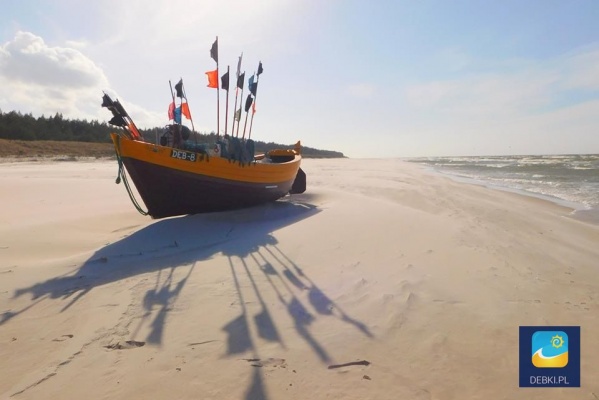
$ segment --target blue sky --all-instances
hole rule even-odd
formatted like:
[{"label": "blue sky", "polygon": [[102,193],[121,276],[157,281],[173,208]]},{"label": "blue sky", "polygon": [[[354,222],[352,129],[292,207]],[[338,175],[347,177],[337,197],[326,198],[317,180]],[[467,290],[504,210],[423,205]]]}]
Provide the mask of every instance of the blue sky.
[{"label": "blue sky", "polygon": [[[166,126],[170,94],[168,83],[183,78],[196,130],[216,131],[216,90],[207,88],[204,72],[216,68],[208,53],[215,36],[219,37],[221,75],[229,64],[234,72],[239,54],[244,53],[242,68],[248,77],[262,60],[265,69],[260,79],[252,138],[290,144],[299,139],[307,146],[341,151],[351,157],[398,157],[456,155],[599,153],[599,2],[594,0],[566,1],[438,1],[276,0],[130,1],[102,0],[86,2],[71,0],[36,1],[0,1],[0,110],[17,110],[37,116],[62,112],[66,117],[108,120],[110,115],[99,107],[102,90],[119,98],[140,127]],[[221,132],[224,128],[225,91],[221,91]],[[231,91],[229,106],[231,116],[235,94]]]}]

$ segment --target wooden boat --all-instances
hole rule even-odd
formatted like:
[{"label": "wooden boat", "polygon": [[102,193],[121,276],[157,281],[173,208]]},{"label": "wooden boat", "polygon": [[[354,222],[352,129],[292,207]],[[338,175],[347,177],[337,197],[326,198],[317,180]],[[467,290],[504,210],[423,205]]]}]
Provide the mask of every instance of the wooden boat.
[{"label": "wooden boat", "polygon": [[[293,149],[280,149],[257,155],[249,154],[248,149],[253,148],[253,141],[231,138],[220,141],[208,148],[200,146],[182,148],[172,147],[166,140],[158,144],[144,141],[135,125],[120,103],[104,95],[103,106],[112,111],[114,117],[110,123],[121,127],[120,132],[111,134],[120,168],[117,183],[122,179],[134,204],[142,212],[127,181],[126,170],[147,208],[147,214],[154,218],[222,211],[253,206],[276,200],[289,194],[305,192],[305,174],[301,169],[301,145],[298,141]],[[182,128],[178,126],[169,126],[176,131]],[[231,151],[230,147],[236,147],[238,151]]]}]

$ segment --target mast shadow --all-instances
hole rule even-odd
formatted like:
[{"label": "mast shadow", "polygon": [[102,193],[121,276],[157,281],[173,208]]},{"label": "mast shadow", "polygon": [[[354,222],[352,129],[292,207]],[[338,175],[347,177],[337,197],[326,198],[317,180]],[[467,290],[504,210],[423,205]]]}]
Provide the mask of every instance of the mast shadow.
[{"label": "mast shadow", "polygon": [[[13,298],[30,295],[31,303],[19,311],[9,310],[0,317],[0,326],[48,299],[57,299],[65,302],[59,313],[71,307],[96,288],[142,274],[155,272],[156,283],[139,296],[139,304],[143,314],[132,334],[137,335],[144,323],[151,328],[145,340],[150,344],[161,345],[170,312],[192,274],[202,273],[197,263],[218,256],[226,256],[238,299],[239,313],[220,328],[226,337],[226,356],[250,355],[252,360],[261,360],[260,341],[279,345],[282,350],[287,349],[282,332],[295,332],[323,365],[335,361],[314,331],[314,323],[321,318],[336,318],[356,328],[369,338],[373,337],[365,324],[352,318],[337,304],[280,248],[274,232],[317,214],[320,210],[310,202],[310,195],[302,195],[253,208],[222,213],[194,215],[160,220],[98,250],[76,270],[70,274],[57,277],[15,290]],[[268,399],[263,369],[253,366],[250,384],[245,393],[245,399]],[[281,330],[283,321],[274,319],[271,309],[274,301],[288,318],[291,330]],[[250,297],[258,301],[246,306]]]},{"label": "mast shadow", "polygon": [[[60,311],[65,311],[95,288],[145,273],[192,266],[199,261],[207,260],[219,254],[226,246],[229,252],[236,247],[226,245],[232,242],[249,243],[250,247],[258,248],[262,244],[269,240],[270,233],[309,217],[320,211],[309,202],[310,197],[303,195],[300,199],[288,198],[253,208],[217,213],[191,215],[160,220],[98,250],[77,269],[67,275],[63,275],[25,287],[19,288],[14,291],[12,299],[30,294],[32,303],[19,310],[7,310],[0,317],[0,326],[31,309],[44,300],[53,299],[65,300],[65,304]],[[156,300],[163,304],[169,303],[169,298],[179,294],[182,288],[171,281],[169,285],[175,284],[175,289],[163,290],[154,294]]]}]

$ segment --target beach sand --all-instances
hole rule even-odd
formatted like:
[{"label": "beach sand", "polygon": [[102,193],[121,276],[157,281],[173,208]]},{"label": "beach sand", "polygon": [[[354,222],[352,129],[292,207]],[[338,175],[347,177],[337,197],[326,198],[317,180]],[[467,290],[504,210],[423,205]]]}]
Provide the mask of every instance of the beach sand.
[{"label": "beach sand", "polygon": [[[118,165],[113,161],[0,163],[0,398],[28,399],[599,399],[599,226],[570,218],[568,209],[541,200],[452,181],[400,160],[303,160],[309,183],[307,193],[260,207],[238,211],[155,220],[137,214],[122,185],[114,185]],[[581,327],[581,388],[518,388],[518,338],[520,325],[573,325]]]}]

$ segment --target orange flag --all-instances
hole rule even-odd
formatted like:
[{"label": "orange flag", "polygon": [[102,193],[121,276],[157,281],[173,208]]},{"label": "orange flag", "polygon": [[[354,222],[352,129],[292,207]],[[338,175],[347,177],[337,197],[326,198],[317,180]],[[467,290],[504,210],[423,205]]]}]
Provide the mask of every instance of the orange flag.
[{"label": "orange flag", "polygon": [[182,115],[184,115],[187,119],[191,120],[191,116],[190,111],[188,105],[188,103],[182,103],[181,105],[181,109]]},{"label": "orange flag", "polygon": [[207,87],[214,88],[218,88],[218,71],[216,70],[212,70],[214,71],[210,71],[206,72],[207,77],[208,79],[208,83]]}]

